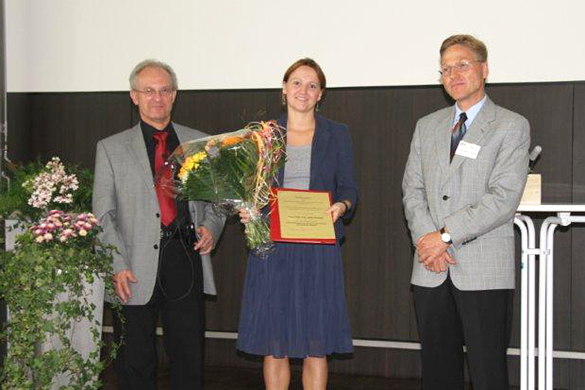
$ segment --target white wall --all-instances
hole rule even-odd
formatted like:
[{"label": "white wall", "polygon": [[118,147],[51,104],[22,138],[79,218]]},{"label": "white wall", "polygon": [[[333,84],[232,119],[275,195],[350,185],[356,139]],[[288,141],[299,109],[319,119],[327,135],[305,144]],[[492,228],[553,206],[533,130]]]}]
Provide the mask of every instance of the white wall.
[{"label": "white wall", "polygon": [[488,1],[412,0],[299,0],[293,1],[270,0],[6,0],[8,92],[45,91],[107,91],[128,89],[127,77],[133,66],[142,59],[154,57],[167,62],[176,69],[181,89],[277,88],[286,67],[298,58],[309,56],[318,61],[326,73],[330,87],[354,86],[426,85],[438,83],[438,49],[443,39],[449,35],[463,32],[475,35],[487,44],[490,55],[490,82],[527,82],[585,80],[585,0],[492,0]]}]

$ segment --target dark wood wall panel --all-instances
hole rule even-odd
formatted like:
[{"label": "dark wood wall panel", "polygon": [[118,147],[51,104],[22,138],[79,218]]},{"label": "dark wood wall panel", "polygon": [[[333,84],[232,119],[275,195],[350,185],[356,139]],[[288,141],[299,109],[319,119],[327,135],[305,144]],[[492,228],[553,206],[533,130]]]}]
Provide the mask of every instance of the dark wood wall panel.
[{"label": "dark wood wall panel", "polygon": [[329,91],[323,106],[324,115],[349,125],[352,134],[356,164],[356,175],[360,190],[360,196],[355,217],[348,229],[344,252],[348,303],[355,337],[380,339],[407,340],[417,339],[414,311],[409,292],[412,259],[411,246],[402,208],[401,182],[410,144],[410,136],[413,132],[418,117],[444,105],[446,101],[440,89],[413,88],[407,89],[342,89]]},{"label": "dark wood wall panel", "polygon": [[[401,181],[416,121],[424,115],[451,104],[440,86],[344,88],[328,90],[320,110],[323,115],[349,125],[354,146],[357,179],[360,187],[360,200],[343,247],[347,298],[354,338],[418,341],[409,281],[412,264],[412,249],[402,209]],[[94,93],[9,94],[10,155],[17,160],[60,155],[64,160],[93,167],[96,140],[127,128],[137,121],[138,115],[126,92]],[[544,176],[543,201],[548,202],[585,201],[585,83],[490,85],[487,91],[495,102],[527,117],[531,124],[533,145],[542,144],[544,151],[535,169]],[[173,114],[175,121],[212,134],[236,130],[251,121],[276,118],[281,114],[280,89],[266,90],[180,91]],[[585,226],[577,225],[557,231],[555,257],[555,349],[585,351],[585,260]],[[242,228],[236,218],[230,218],[215,254],[214,265],[219,295],[207,301],[207,329],[220,331],[237,331],[241,296],[246,266],[246,253]],[[340,372],[405,377],[415,377],[421,375],[418,351],[357,348],[353,359],[333,359],[330,369]],[[228,366],[259,366],[261,360],[235,353],[233,340],[208,340],[207,364]],[[555,360],[555,384],[564,388],[585,388],[584,361]],[[519,316],[520,294],[516,289],[512,346],[519,346]],[[518,383],[518,358],[510,357],[510,365],[513,383]]]},{"label": "dark wood wall panel", "polygon": [[573,85],[569,84],[532,84],[518,86],[510,85],[497,85],[488,87],[488,92],[495,102],[526,117],[531,124],[532,145],[543,145],[543,150],[540,160],[536,166],[536,172],[543,174],[543,202],[572,202],[572,177],[571,173],[573,149],[572,143]]},{"label": "dark wood wall panel", "polygon": [[8,152],[9,158],[13,161],[28,161],[34,158],[31,148],[32,143],[31,134],[31,97],[28,93],[8,94],[7,105]]},{"label": "dark wood wall panel", "polygon": [[[262,90],[254,91],[188,91],[182,92],[175,105],[173,114],[175,122],[190,124],[203,131],[213,134],[217,134],[240,129],[248,122],[263,120],[277,116],[279,111],[267,113],[267,95],[274,95],[274,99],[277,99],[275,92],[270,92]],[[226,115],[228,109],[230,114]]]},{"label": "dark wood wall panel", "polygon": [[40,156],[44,161],[53,155],[57,155],[69,163],[81,164],[88,167],[94,167],[96,141],[127,128],[130,124],[131,105],[127,93],[117,92],[107,93],[40,93],[31,95],[30,119],[31,123],[30,137],[32,142],[30,146],[33,156]]}]

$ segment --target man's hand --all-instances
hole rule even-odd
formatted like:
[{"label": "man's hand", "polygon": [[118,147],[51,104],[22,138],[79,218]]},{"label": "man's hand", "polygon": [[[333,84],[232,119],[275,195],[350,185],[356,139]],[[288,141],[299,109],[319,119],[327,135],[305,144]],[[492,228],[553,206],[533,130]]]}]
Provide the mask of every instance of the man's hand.
[{"label": "man's hand", "polygon": [[457,262],[450,256],[448,252],[443,252],[442,254],[435,258],[427,260],[426,262],[421,261],[419,256],[419,260],[427,270],[437,273],[441,273],[447,271],[448,267],[448,264],[453,265]]},{"label": "man's hand", "polygon": [[196,229],[198,239],[194,247],[194,249],[199,251],[200,255],[204,255],[210,253],[213,248],[215,243],[214,238],[209,229],[205,226],[201,226]]},{"label": "man's hand", "polygon": [[112,276],[113,281],[115,286],[116,293],[125,304],[128,300],[132,297],[132,293],[130,287],[129,282],[136,283],[137,281],[132,272],[128,269],[120,271]]},{"label": "man's hand", "polygon": [[417,242],[416,248],[419,255],[419,261],[426,264],[427,262],[432,261],[439,256],[447,251],[449,245],[441,240],[441,235],[439,231],[435,231],[427,234],[421,237]]}]

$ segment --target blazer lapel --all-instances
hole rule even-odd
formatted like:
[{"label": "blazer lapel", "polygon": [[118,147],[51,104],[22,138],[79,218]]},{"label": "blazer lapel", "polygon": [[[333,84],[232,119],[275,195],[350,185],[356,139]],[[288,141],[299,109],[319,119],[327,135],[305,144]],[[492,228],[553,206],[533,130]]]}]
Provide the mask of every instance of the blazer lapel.
[{"label": "blazer lapel", "polygon": [[173,122],[172,124],[179,141],[179,144],[182,144],[188,141],[192,140],[192,136],[189,135],[191,134],[187,132],[180,126]]},{"label": "blazer lapel", "polygon": [[[281,126],[284,130],[285,144],[285,148],[286,148],[287,122],[287,114],[285,113],[280,116],[277,122],[279,126]],[[275,186],[282,187],[284,182],[284,163],[283,165],[279,170],[277,179],[277,183],[275,183]],[[285,154],[285,162],[286,160],[286,152]]]},{"label": "blazer lapel", "polygon": [[326,156],[325,156],[330,135],[330,130],[325,120],[321,116],[317,115],[316,118],[316,122],[315,131],[312,142],[311,155],[310,178],[310,188],[314,188],[320,171],[321,166],[326,160]]},{"label": "blazer lapel", "polygon": [[140,166],[139,172],[146,184],[147,191],[156,196],[154,189],[154,182],[150,165],[150,162],[147,153],[143,135],[139,124],[138,124],[132,128],[128,138],[127,149],[130,151],[129,156],[131,156],[134,163]]},{"label": "blazer lapel", "polygon": [[[490,129],[490,125],[489,123],[495,120],[495,107],[492,101],[487,97],[483,107],[477,115],[471,125],[464,137],[463,141],[481,146],[481,143],[485,135]],[[467,158],[459,155],[455,155],[449,167],[449,171],[443,183],[447,182],[450,178]]]},{"label": "blazer lapel", "polygon": [[438,139],[435,143],[436,147],[436,154],[440,168],[443,174],[447,174],[449,169],[450,159],[450,150],[452,130],[452,125],[454,114],[454,107],[450,110],[447,110],[447,115],[439,120],[436,128],[439,129],[435,135]]}]

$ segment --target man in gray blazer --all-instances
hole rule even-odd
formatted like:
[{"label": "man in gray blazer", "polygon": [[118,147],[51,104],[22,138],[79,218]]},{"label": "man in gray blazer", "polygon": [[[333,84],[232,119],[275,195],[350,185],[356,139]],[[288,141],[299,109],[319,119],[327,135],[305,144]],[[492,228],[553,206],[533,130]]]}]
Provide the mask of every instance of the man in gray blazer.
[{"label": "man in gray blazer", "polygon": [[485,93],[485,81],[488,75],[487,50],[482,42],[468,35],[455,35],[446,39],[440,48],[442,85],[457,104],[423,117],[417,123],[403,180],[403,202],[407,221],[416,250],[411,281],[421,345],[424,389],[463,390],[464,385],[462,345],[466,344],[470,376],[475,390],[501,390],[509,388],[506,353],[510,332],[515,265],[513,218],[520,201],[527,175],[530,134],[528,121],[521,116],[494,104]]},{"label": "man in gray blazer", "polygon": [[[123,303],[123,325],[116,317],[114,321],[115,338],[119,340],[123,335],[123,345],[116,360],[116,370],[120,389],[155,390],[156,342],[156,319],[160,312],[163,328],[165,349],[171,362],[171,389],[203,389],[203,359],[205,323],[203,293],[215,294],[210,258],[210,253],[223,229],[224,217],[215,213],[210,204],[202,202],[189,202],[172,197],[156,177],[169,178],[163,161],[180,143],[207,136],[203,133],[171,122],[171,114],[177,91],[177,78],[171,66],[155,60],[145,60],[137,65],[130,75],[131,99],[138,108],[141,122],[129,129],[99,141],[97,147],[93,201],[93,209],[103,228],[101,240],[118,248],[113,263],[116,294]],[[110,301],[116,297],[106,297]]]}]

